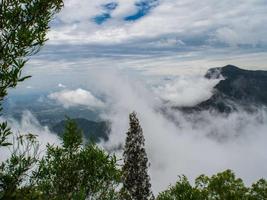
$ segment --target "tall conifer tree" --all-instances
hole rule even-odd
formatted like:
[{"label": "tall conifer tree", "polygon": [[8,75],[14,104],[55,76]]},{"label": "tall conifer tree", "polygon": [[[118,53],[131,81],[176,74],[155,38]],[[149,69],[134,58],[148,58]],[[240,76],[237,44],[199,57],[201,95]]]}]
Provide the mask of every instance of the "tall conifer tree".
[{"label": "tall conifer tree", "polygon": [[151,189],[150,178],[148,174],[148,160],[147,155],[145,149],[145,141],[142,129],[140,125],[137,117],[135,111],[129,115],[130,127],[127,134],[126,142],[123,155],[124,156],[123,177],[122,175],[123,183],[123,190],[126,197],[123,198],[137,200],[143,200],[154,199]]}]

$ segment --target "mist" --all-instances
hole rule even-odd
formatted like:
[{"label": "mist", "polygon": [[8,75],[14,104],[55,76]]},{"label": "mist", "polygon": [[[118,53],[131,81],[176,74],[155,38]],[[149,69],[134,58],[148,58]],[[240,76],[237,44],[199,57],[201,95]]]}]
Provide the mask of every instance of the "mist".
[{"label": "mist", "polygon": [[[103,111],[100,115],[100,119],[110,121],[112,125],[110,137],[107,142],[102,141],[99,145],[122,158],[122,150],[113,150],[124,145],[127,130],[129,126],[129,112],[136,111],[142,127],[146,142],[146,149],[150,164],[149,172],[151,176],[153,190],[156,194],[175,182],[178,175],[184,174],[192,181],[201,174],[211,175],[227,169],[231,169],[248,184],[262,178],[267,178],[267,144],[267,111],[266,107],[260,107],[253,113],[249,113],[241,109],[228,115],[215,112],[210,110],[188,114],[172,108],[172,106],[192,106],[209,98],[213,93],[213,88],[220,80],[208,80],[203,78],[204,74],[176,76],[171,79],[161,79],[152,83],[147,78],[139,79],[113,69],[92,70],[88,77],[90,83],[87,88],[79,88],[72,90],[65,88],[57,93],[50,93],[65,98],[54,98],[54,100],[68,107],[83,105],[90,110],[95,106],[98,110],[100,105],[91,103],[92,98],[96,102],[101,95],[101,104]],[[15,132],[32,133],[37,135],[42,144],[42,149],[45,149],[45,143],[60,145],[59,138],[46,127],[42,127],[30,112],[24,112],[21,121],[7,119]],[[81,91],[86,95],[81,104],[73,95],[65,95],[66,91],[70,94]],[[2,153],[1,159],[9,154]]]},{"label": "mist", "polygon": [[[46,146],[48,143],[52,145],[58,145],[62,144],[58,136],[50,131],[48,127],[44,126],[42,126],[31,112],[24,110],[20,120],[9,117],[8,118],[4,117],[0,117],[0,122],[6,121],[8,122],[8,126],[10,127],[13,133],[13,135],[9,136],[8,140],[13,143],[16,142],[16,137],[20,135],[31,134],[35,135],[37,140],[39,144],[39,154],[40,158],[44,154],[46,150]],[[1,149],[0,161],[3,161],[9,158],[9,157],[13,151],[12,147],[7,147]]]},{"label": "mist", "polygon": [[[232,169],[239,177],[243,178],[246,184],[250,184],[262,177],[266,177],[267,171],[267,156],[265,152],[267,151],[267,115],[266,108],[261,107],[254,113],[247,113],[240,108],[239,111],[227,115],[209,111],[187,114],[171,108],[172,105],[190,105],[199,103],[209,98],[212,94],[212,88],[219,82],[212,80],[208,81],[201,78],[204,74],[197,76],[177,77],[173,84],[168,83],[156,88],[160,88],[161,92],[155,92],[155,89],[148,86],[144,80],[138,80],[121,73],[112,71],[102,71],[99,73],[93,73],[89,76],[94,80],[98,80],[97,85],[97,89],[108,97],[106,103],[110,110],[101,117],[112,122],[112,131],[109,141],[101,144],[107,149],[116,149],[119,145],[123,145],[128,127],[128,114],[133,111],[137,112],[144,134],[146,141],[146,148],[149,158],[151,164],[150,171],[153,189],[156,193],[165,189],[170,184],[176,181],[178,175],[185,174],[191,181],[201,174],[211,175],[220,171],[228,169]],[[168,99],[168,104],[163,104],[162,97],[158,94],[164,94],[164,88],[169,88],[173,85],[180,90],[175,90],[177,97]],[[159,111],[161,107],[165,107],[165,111],[172,116],[172,120],[163,113]],[[200,91],[206,91],[204,94]],[[121,152],[117,152],[119,156]]]}]

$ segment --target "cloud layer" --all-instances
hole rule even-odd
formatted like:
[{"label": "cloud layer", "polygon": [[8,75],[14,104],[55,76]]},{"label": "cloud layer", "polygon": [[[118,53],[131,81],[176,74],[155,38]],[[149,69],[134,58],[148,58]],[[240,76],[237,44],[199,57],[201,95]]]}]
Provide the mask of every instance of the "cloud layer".
[{"label": "cloud layer", "polygon": [[[227,116],[207,111],[204,112],[187,115],[176,110],[166,108],[165,112],[172,116],[172,120],[162,113],[158,111],[162,104],[157,93],[154,93],[142,80],[134,78],[113,70],[107,71],[105,70],[90,74],[92,81],[97,80],[97,91],[104,93],[108,100],[106,102],[110,109],[106,113],[102,114],[102,118],[112,122],[112,133],[108,142],[101,144],[108,149],[116,149],[119,145],[123,145],[128,127],[128,114],[134,110],[137,112],[143,129],[146,141],[146,149],[148,153],[151,164],[150,172],[154,191],[158,192],[166,188],[170,183],[174,183],[177,179],[177,175],[184,174],[188,176],[190,180],[203,173],[210,175],[229,168],[234,170],[238,176],[244,179],[248,184],[262,177],[266,177],[267,167],[266,169],[267,158],[266,154],[267,148],[265,144],[267,137],[266,133],[267,129],[267,111],[263,108],[252,114],[241,111],[233,113]],[[211,85],[215,83],[203,82],[199,85],[197,85],[199,78],[190,75],[185,78],[178,77],[175,83],[175,87],[182,90],[177,90],[179,97],[174,101],[180,103],[188,102],[188,96],[179,94],[183,94],[188,89],[195,95],[190,95],[190,103],[197,102],[203,98],[202,92],[198,95],[198,90],[205,91],[208,95],[211,91]]]},{"label": "cloud layer", "polygon": [[[88,86],[88,90],[77,89],[77,90],[64,90],[60,92],[53,93],[54,98],[66,106],[83,106],[89,109],[98,104],[89,103],[87,96],[91,96],[91,91],[97,91],[104,99],[104,109],[100,116],[102,120],[109,120],[112,124],[112,132],[108,142],[103,142],[99,144],[109,150],[113,150],[124,144],[127,129],[129,128],[128,114],[134,110],[138,113],[138,117],[144,132],[146,143],[146,148],[151,165],[150,170],[152,181],[153,189],[156,193],[165,189],[170,183],[174,183],[178,175],[185,174],[191,181],[197,176],[203,173],[210,175],[228,168],[233,169],[239,177],[243,178],[248,184],[262,177],[266,178],[267,170],[266,142],[267,138],[267,113],[266,108],[259,109],[256,113],[252,114],[241,111],[233,113],[229,115],[222,115],[208,111],[190,114],[185,115],[177,110],[173,110],[167,106],[164,114],[160,111],[163,105],[162,100],[163,96],[172,103],[170,105],[177,104],[181,105],[197,103],[208,97],[212,92],[212,86],[216,83],[211,80],[204,80],[198,76],[189,74],[182,76],[178,76],[164,82],[159,81],[153,90],[146,81],[136,77],[127,75],[121,71],[106,69],[91,70],[86,76],[86,79],[91,81]],[[20,122],[14,122],[12,126],[20,130],[30,131],[33,133],[43,133],[47,129],[41,128],[29,115]],[[81,91],[87,98],[72,98],[75,97],[80,97],[80,92],[76,91]],[[41,139],[45,142],[51,135],[43,135],[48,138]],[[122,152],[116,152],[120,158]],[[173,94],[174,96],[169,97],[168,94]],[[155,92],[155,88],[160,90]]]},{"label": "cloud layer", "polygon": [[[137,42],[141,45],[145,43],[153,45],[160,41],[170,46],[178,46],[182,44],[187,46],[212,45],[227,45],[234,46],[239,45],[262,46],[266,46],[267,42],[265,35],[267,34],[267,28],[263,25],[267,23],[267,17],[265,13],[267,6],[265,0],[253,0],[245,2],[241,0],[234,1],[226,0],[215,2],[211,0],[205,0],[201,1],[189,0],[176,1],[170,0],[131,0],[127,1],[121,0],[102,0],[96,1],[74,0],[66,0],[65,7],[54,23],[53,30],[50,34],[50,38],[55,42],[65,41],[71,43],[78,43],[82,44],[86,42],[93,43],[107,44]],[[97,23],[96,17],[98,17],[101,23]],[[165,41],[176,41],[170,43]]]}]

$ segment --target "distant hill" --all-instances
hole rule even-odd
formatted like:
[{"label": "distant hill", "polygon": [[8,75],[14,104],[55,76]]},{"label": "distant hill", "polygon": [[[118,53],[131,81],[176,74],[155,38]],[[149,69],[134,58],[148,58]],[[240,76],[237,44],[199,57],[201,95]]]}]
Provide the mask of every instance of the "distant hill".
[{"label": "distant hill", "polygon": [[82,118],[87,119],[91,121],[99,121],[100,119],[99,115],[100,111],[98,110],[89,110],[88,108],[81,106],[72,107],[66,108],[59,104],[48,98],[47,97],[48,94],[43,94],[41,95],[25,95],[11,96],[4,101],[3,116],[10,117],[20,120],[25,110],[30,111],[38,120],[43,126],[47,126],[51,127],[65,119],[66,116],[73,118]]},{"label": "distant hill", "polygon": [[96,142],[100,142],[100,139],[107,140],[110,132],[110,126],[111,126],[109,122],[99,121],[101,120],[99,116],[100,110],[96,110],[92,111],[85,107],[81,106],[66,108],[50,100],[47,96],[49,94],[25,95],[12,96],[7,99],[4,103],[3,116],[7,118],[13,118],[19,121],[22,119],[23,114],[25,110],[30,111],[33,115],[39,121],[42,126],[48,126],[50,130],[51,130],[59,135],[63,134],[66,116],[70,118],[75,120],[78,125],[82,130],[86,139],[92,139]]},{"label": "distant hill", "polygon": [[[106,141],[108,140],[108,138],[110,131],[110,123],[108,122],[103,121],[99,122],[92,121],[82,118],[75,118],[77,119],[73,119],[77,124],[79,128],[83,131],[84,136],[86,139],[90,139],[96,142],[98,142],[102,139]],[[66,123],[66,120],[64,120],[54,125],[51,129],[54,132],[61,136],[64,132],[64,128]]]},{"label": "distant hill", "polygon": [[202,110],[213,109],[220,112],[230,112],[234,110],[238,110],[240,108],[244,109],[248,111],[252,111],[259,106],[267,106],[267,71],[257,70],[257,71],[241,69],[232,65],[228,65],[220,68],[213,68],[209,69],[205,76],[206,78],[211,79],[217,79],[223,76],[223,78],[214,88],[212,97],[205,101],[193,107],[188,108],[181,108],[182,110],[187,111]]}]

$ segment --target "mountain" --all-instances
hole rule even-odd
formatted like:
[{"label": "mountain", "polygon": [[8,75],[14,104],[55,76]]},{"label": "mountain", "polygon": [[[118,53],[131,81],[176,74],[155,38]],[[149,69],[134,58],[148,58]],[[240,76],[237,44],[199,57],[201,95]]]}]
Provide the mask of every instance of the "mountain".
[{"label": "mountain", "polygon": [[[83,131],[84,137],[87,139],[93,140],[94,142],[98,142],[102,139],[106,141],[108,140],[108,138],[110,131],[110,123],[105,121],[102,121],[98,122],[92,121],[82,118],[75,118],[77,119],[73,119],[77,124],[79,128]],[[51,129],[54,132],[61,136],[62,136],[66,122],[66,120],[64,120],[54,125]]]},{"label": "mountain", "polygon": [[218,84],[213,88],[213,93],[212,97],[205,101],[193,107],[188,108],[181,108],[185,111],[202,110],[212,109],[220,112],[224,112],[228,113],[232,111],[237,110],[241,108],[248,111],[252,111],[256,108],[260,106],[267,106],[267,71],[257,70],[257,71],[241,69],[232,65],[228,65],[220,68],[212,68],[207,71],[205,78],[210,79],[217,79],[222,78]]}]

